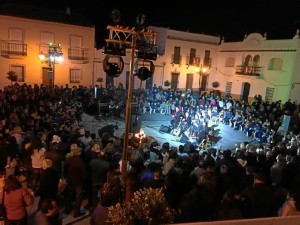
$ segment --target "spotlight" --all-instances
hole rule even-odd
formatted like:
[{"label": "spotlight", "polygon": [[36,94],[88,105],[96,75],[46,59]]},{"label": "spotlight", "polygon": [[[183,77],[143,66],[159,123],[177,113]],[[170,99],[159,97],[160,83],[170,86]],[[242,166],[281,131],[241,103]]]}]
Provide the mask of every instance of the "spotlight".
[{"label": "spotlight", "polygon": [[138,70],[137,75],[142,81],[146,80],[152,76],[151,72],[150,71],[147,67],[140,67]]},{"label": "spotlight", "polygon": [[112,55],[125,56],[126,56],[126,47],[125,43],[117,42],[111,42],[108,40],[106,40],[106,44],[103,49],[104,54]]},{"label": "spotlight", "polygon": [[[155,67],[152,61],[146,60],[143,61],[143,66],[138,69],[136,73],[136,74],[140,80],[144,81],[151,77],[154,73]],[[145,63],[150,63],[149,68],[145,66]],[[138,61],[140,60],[137,60],[136,65],[138,65]]]},{"label": "spotlight", "polygon": [[[106,72],[108,76],[115,77],[119,77],[123,70],[124,66],[124,62],[122,58],[123,57],[111,55],[106,55],[106,56],[103,61],[103,68],[104,72]],[[117,62],[109,62],[109,58],[110,60],[112,58],[117,59]]]},{"label": "spotlight", "polygon": [[115,63],[107,63],[107,64],[104,70],[108,75],[114,77],[118,77],[120,74],[120,72],[117,64]]},{"label": "spotlight", "polygon": [[154,50],[144,51],[146,50],[138,50],[137,54],[137,58],[143,59],[154,60],[154,62],[157,58],[157,52]]},{"label": "spotlight", "polygon": [[144,25],[145,21],[145,15],[140,13],[140,15],[139,13],[136,19],[136,22],[139,27],[142,27]]},{"label": "spotlight", "polygon": [[119,10],[113,10],[111,16],[111,18],[113,22],[115,25],[119,24],[119,23],[121,19],[121,15]]}]

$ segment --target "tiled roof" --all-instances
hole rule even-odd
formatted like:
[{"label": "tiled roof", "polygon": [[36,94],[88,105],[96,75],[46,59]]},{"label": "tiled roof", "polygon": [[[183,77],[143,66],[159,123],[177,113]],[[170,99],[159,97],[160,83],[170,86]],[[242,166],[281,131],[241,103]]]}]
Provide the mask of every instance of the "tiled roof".
[{"label": "tiled roof", "polygon": [[7,3],[3,4],[0,4],[0,15],[6,15],[24,18],[34,19],[39,20],[55,22],[70,24],[89,27],[94,27],[94,26],[91,21],[82,15],[81,14],[73,13],[68,14],[64,11],[59,10],[55,9],[44,8],[30,5],[19,4],[13,3]]}]

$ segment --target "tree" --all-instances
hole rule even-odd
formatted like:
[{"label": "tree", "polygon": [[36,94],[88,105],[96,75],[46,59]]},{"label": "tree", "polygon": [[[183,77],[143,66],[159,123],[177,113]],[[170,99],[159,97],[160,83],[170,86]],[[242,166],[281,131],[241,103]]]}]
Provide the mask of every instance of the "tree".
[{"label": "tree", "polygon": [[11,81],[12,82],[10,83],[15,82],[18,80],[18,76],[15,71],[9,71],[8,73],[7,71],[7,76],[8,74],[7,79]]}]

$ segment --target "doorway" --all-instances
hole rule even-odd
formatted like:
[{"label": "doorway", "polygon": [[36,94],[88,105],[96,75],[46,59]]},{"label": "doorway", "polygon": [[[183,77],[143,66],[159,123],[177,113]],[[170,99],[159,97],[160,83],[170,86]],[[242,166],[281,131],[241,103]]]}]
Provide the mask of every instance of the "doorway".
[{"label": "doorway", "polygon": [[243,82],[242,95],[242,100],[243,100],[247,103],[248,103],[248,99],[250,90],[250,85],[251,87],[250,83],[246,82],[244,84]]},{"label": "doorway", "polygon": [[42,70],[42,83],[45,87],[46,86],[50,87],[52,83],[52,72],[51,68],[47,67],[43,67]]},{"label": "doorway", "polygon": [[192,90],[193,84],[193,79],[194,75],[192,74],[187,74],[186,86],[186,90],[190,89],[191,90]]},{"label": "doorway", "polygon": [[171,89],[176,90],[178,85],[179,75],[179,73],[172,73],[171,76]]}]

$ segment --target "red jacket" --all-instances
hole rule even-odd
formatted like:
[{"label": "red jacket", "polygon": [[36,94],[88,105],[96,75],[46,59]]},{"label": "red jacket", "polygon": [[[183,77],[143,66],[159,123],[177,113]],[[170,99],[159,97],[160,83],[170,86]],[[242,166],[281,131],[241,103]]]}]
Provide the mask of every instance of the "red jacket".
[{"label": "red jacket", "polygon": [[33,204],[34,200],[34,197],[30,192],[23,188],[18,189],[9,193],[8,194],[5,190],[4,200],[4,204],[6,209],[6,216],[8,220],[19,220],[26,217],[27,215],[26,206]]}]

